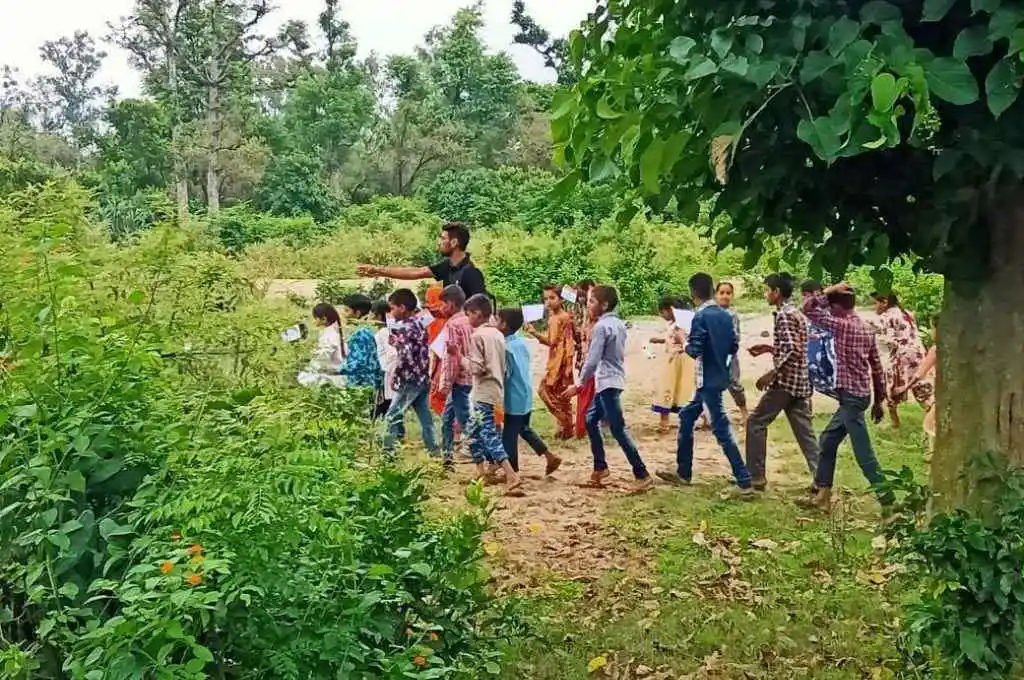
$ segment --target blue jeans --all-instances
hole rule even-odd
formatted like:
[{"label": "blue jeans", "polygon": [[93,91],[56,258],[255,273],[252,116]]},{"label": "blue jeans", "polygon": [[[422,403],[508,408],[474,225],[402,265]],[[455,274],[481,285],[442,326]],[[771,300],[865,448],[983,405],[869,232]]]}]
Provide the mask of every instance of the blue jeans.
[{"label": "blue jeans", "polygon": [[586,415],[586,427],[594,461],[594,471],[605,471],[608,467],[600,424],[602,420],[606,422],[613,437],[622,449],[630,464],[636,479],[646,479],[649,474],[636,446],[632,440],[625,422],[621,402],[622,390],[611,388],[596,393]]},{"label": "blue jeans", "polygon": [[442,416],[442,450],[445,461],[452,460],[454,452],[455,426],[457,420],[463,432],[467,431],[470,415],[470,400],[471,386],[465,385],[454,385],[446,401]]},{"label": "blue jeans", "polygon": [[508,459],[495,421],[495,410],[493,405],[481,403],[475,403],[473,407],[473,413],[470,419],[468,428],[470,451],[473,458],[473,462],[478,464],[486,461],[497,465]]},{"label": "blue jeans", "polygon": [[506,413],[502,435],[503,446],[513,470],[519,472],[518,457],[518,440],[522,437],[538,456],[542,456],[548,453],[548,447],[538,434],[531,428],[531,412],[523,415],[517,415]]},{"label": "blue jeans", "polygon": [[694,444],[694,430],[696,423],[705,408],[708,412],[713,433],[729,462],[737,485],[742,489],[751,488],[752,484],[751,476],[745,464],[731,431],[731,427],[724,407],[723,396],[724,390],[715,390],[708,388],[699,388],[691,402],[680,411],[680,425],[677,445],[677,473],[679,477],[688,481],[692,479]]},{"label": "blue jeans", "polygon": [[383,447],[386,454],[393,454],[396,441],[404,436],[404,415],[409,408],[413,409],[419,419],[424,446],[431,455],[435,456],[439,453],[436,441],[432,416],[429,406],[429,388],[425,385],[416,387],[409,387],[397,390],[386,415],[387,430]]},{"label": "blue jeans", "polygon": [[[864,476],[874,486],[884,481],[884,475],[872,446],[864,415],[870,404],[870,398],[857,396],[844,391],[838,391],[839,408],[821,434],[819,439],[820,459],[815,478],[815,487],[829,490],[833,485],[839,444],[849,435],[856,460]],[[881,496],[883,503],[891,499]]]}]

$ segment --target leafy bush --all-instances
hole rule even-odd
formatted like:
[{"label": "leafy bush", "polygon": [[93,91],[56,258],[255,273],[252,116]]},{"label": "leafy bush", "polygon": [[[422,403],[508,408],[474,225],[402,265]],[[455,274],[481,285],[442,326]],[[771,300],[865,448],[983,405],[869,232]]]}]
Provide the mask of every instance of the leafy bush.
[{"label": "leafy bush", "polygon": [[472,510],[441,523],[423,515],[424,487],[417,472],[380,467],[372,446],[365,400],[342,391],[299,389],[291,376],[309,348],[279,344],[276,333],[291,321],[292,309],[255,302],[238,262],[207,249],[202,237],[179,228],[154,229],[130,247],[115,248],[87,226],[87,194],[74,188],[50,185],[13,196],[0,211],[0,299],[4,300],[9,356],[0,370],[0,670],[4,677],[72,678],[314,678],[474,678],[494,670],[505,623],[487,595],[480,539],[489,517],[478,486],[469,489]]},{"label": "leafy bush", "polygon": [[[902,521],[890,525],[890,535],[898,540],[899,552],[917,584],[907,612],[905,647],[911,662],[922,667],[929,676],[940,668],[951,677],[984,680],[1019,676],[1021,653],[1024,648],[1024,578],[1020,566],[1024,558],[1024,478],[1020,472],[993,476],[988,480],[995,492],[984,516],[964,510],[928,516],[929,489],[914,482],[912,473],[906,467],[900,474],[890,475],[892,489],[907,492],[901,509]],[[976,464],[985,464],[982,457]]]},{"label": "leafy bush", "polygon": [[567,228],[579,223],[596,226],[613,214],[617,200],[612,188],[608,186],[581,185],[564,197],[553,193],[558,179],[549,172],[506,166],[496,168],[477,168],[444,171],[421,191],[428,209],[446,221],[462,221],[475,228],[489,228],[501,223],[513,223],[529,229],[546,227]]},{"label": "leafy bush", "polygon": [[281,156],[275,156],[270,162],[256,191],[255,203],[258,208],[273,215],[287,217],[311,216],[318,223],[326,222],[335,215],[340,204],[322,178],[322,165],[317,158],[297,152]]},{"label": "leafy bush", "polygon": [[238,252],[248,246],[272,239],[281,239],[293,247],[307,245],[327,232],[329,228],[317,223],[312,216],[296,217],[278,217],[254,211],[245,204],[228,208],[209,218],[211,226],[225,248],[233,252]]}]

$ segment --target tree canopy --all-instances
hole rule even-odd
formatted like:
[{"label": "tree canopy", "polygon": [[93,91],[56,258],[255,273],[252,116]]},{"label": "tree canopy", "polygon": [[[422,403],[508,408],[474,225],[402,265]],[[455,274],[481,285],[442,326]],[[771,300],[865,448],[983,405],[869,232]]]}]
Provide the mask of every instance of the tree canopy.
[{"label": "tree canopy", "polygon": [[792,253],[813,248],[818,267],[840,273],[852,264],[882,265],[892,256],[910,253],[921,257],[923,265],[959,281],[975,281],[985,274],[990,243],[987,214],[994,198],[1024,176],[1024,128],[1019,94],[1024,44],[1024,6],[1004,0],[800,1],[610,0],[603,2],[587,26],[571,35],[569,53],[581,76],[574,88],[553,103],[553,127],[557,159],[574,170],[565,181],[615,179],[645,204],[659,210],[673,203],[694,213],[703,204],[729,219],[717,230],[718,241],[745,248],[756,259],[766,235],[789,234]]}]

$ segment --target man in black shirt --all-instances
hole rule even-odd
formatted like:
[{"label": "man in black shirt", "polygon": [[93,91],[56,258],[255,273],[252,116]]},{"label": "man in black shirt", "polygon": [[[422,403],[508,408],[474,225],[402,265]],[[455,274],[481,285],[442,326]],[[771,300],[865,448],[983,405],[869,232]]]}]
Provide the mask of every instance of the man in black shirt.
[{"label": "man in black shirt", "polygon": [[431,278],[441,282],[443,286],[458,285],[465,293],[467,298],[480,293],[487,293],[483,274],[472,262],[469,254],[466,250],[470,239],[469,229],[464,224],[457,222],[446,223],[439,236],[438,249],[445,258],[429,267],[413,267],[362,265],[357,266],[357,275],[364,277],[381,277],[399,280],[415,280]]}]

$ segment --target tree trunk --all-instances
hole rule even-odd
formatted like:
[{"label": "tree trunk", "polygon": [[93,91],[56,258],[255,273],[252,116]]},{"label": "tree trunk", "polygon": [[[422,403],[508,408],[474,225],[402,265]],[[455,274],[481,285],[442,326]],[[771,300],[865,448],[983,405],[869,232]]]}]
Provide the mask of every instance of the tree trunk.
[{"label": "tree trunk", "polygon": [[[999,481],[992,474],[1024,466],[1024,308],[1021,295],[1024,290],[1024,187],[997,203],[988,224],[991,241],[988,279],[980,283],[948,282],[938,332],[937,437],[930,478],[936,495],[932,505],[937,512],[966,507],[984,514]],[[984,461],[990,456],[995,469]]]},{"label": "tree trunk", "polygon": [[219,108],[219,64],[211,58],[208,68],[207,107],[206,117],[210,135],[210,142],[206,174],[207,209],[209,214],[214,215],[219,212],[219,187],[218,157],[221,143]]},{"label": "tree trunk", "polygon": [[177,26],[168,36],[165,47],[168,91],[172,104],[171,136],[174,180],[176,191],[177,216],[179,225],[183,225],[188,220],[188,184],[182,146],[180,105],[178,87],[176,36]]}]

